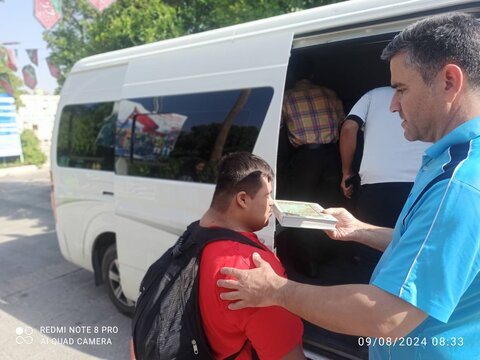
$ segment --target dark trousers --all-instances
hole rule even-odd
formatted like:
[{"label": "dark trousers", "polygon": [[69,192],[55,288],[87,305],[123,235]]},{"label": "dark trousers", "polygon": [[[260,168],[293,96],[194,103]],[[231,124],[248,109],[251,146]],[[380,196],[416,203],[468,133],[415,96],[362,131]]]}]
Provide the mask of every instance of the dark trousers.
[{"label": "dark trousers", "polygon": [[361,185],[359,191],[356,208],[356,217],[363,221],[374,225],[393,228],[411,190],[413,182],[397,182],[395,183],[382,183]]},{"label": "dark trousers", "polygon": [[329,144],[314,148],[306,146],[302,146],[294,150],[291,158],[289,175],[290,193],[292,199],[304,201],[317,202],[324,207],[341,206],[343,203],[343,197],[340,191],[341,170],[340,165],[339,149],[337,144]]}]

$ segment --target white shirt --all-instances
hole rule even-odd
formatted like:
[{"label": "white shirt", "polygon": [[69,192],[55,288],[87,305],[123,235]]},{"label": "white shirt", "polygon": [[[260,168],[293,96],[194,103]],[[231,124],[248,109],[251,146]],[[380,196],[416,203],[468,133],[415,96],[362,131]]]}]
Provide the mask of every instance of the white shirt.
[{"label": "white shirt", "polygon": [[403,129],[401,125],[402,120],[397,113],[392,113],[389,109],[392,97],[395,90],[390,87],[380,87],[372,90],[363,95],[347,116],[356,115],[364,122],[364,150],[359,172],[361,179],[361,185],[391,182],[413,182],[420,167],[424,150],[432,144],[418,141],[411,142],[405,139]]}]

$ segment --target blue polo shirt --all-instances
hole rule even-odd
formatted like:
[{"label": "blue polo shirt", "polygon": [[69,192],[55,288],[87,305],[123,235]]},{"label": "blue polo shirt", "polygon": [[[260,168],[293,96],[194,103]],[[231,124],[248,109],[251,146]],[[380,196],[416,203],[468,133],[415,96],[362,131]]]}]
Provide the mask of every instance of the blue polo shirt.
[{"label": "blue polo shirt", "polygon": [[370,359],[480,359],[480,147],[480,116],[458,127],[427,149],[413,187],[394,229],[392,241],[384,253],[371,278],[372,284],[410,303],[428,314],[427,319],[403,339],[398,339],[394,346],[385,344],[383,340],[378,339],[374,346],[370,346]]}]

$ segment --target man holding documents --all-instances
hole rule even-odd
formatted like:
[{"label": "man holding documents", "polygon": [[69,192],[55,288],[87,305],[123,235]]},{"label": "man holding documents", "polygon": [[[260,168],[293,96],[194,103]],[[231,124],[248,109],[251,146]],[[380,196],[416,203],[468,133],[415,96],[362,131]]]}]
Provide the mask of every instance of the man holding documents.
[{"label": "man holding documents", "polygon": [[452,13],[427,18],[408,27],[394,38],[382,53],[382,58],[390,62],[392,88],[396,90],[389,109],[400,113],[405,136],[410,141],[420,140],[435,143],[428,148],[411,193],[393,230],[362,223],[342,208],[325,210],[339,219],[336,228],[328,233],[333,239],[356,241],[384,252],[368,285],[348,285],[324,287],[301,284],[276,276],[258,254],[253,255],[258,269],[251,270],[223,269],[223,273],[239,279],[218,281],[218,285],[234,290],[220,295],[222,299],[239,301],[229,304],[230,310],[252,306],[279,305],[317,325],[336,332],[361,336],[370,347],[370,359],[479,359],[480,334],[480,164],[480,23],[471,15]]}]

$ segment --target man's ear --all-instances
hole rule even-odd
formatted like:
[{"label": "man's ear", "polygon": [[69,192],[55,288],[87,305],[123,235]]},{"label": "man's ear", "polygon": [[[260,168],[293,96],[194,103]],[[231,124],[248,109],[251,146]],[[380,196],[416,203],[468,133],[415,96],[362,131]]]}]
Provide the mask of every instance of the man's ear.
[{"label": "man's ear", "polygon": [[235,200],[238,206],[244,209],[247,207],[247,200],[248,194],[244,191],[239,191],[235,196]]},{"label": "man's ear", "polygon": [[448,64],[443,68],[442,75],[443,90],[446,98],[444,99],[449,103],[453,103],[456,98],[462,89],[464,80],[464,74],[462,70],[458,65],[452,64]]}]

